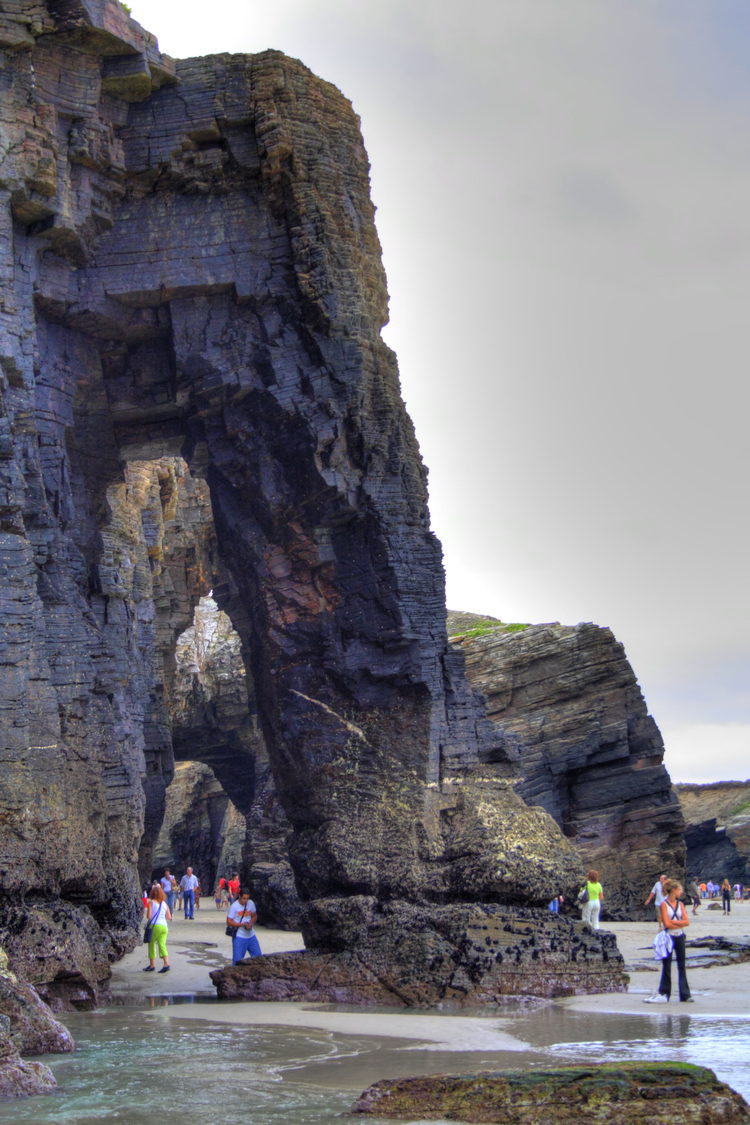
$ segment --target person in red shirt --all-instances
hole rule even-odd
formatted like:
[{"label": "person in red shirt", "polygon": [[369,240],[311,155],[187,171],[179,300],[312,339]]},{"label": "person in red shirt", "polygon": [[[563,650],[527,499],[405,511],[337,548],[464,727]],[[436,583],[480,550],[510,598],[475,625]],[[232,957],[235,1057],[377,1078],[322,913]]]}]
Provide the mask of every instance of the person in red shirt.
[{"label": "person in red shirt", "polygon": [[234,873],[228,883],[230,898],[230,902],[236,901],[239,895],[240,881],[239,873]]}]

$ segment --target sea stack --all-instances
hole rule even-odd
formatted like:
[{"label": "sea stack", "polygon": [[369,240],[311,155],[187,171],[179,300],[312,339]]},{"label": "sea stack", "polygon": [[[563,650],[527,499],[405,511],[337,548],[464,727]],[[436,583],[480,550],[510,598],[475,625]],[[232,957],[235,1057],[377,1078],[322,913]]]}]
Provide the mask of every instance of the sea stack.
[{"label": "sea stack", "polygon": [[415,956],[424,997],[491,995],[522,985],[545,993],[625,987],[615,943],[543,911],[549,898],[580,877],[580,858],[550,816],[481,768],[495,736],[465,678],[462,657],[447,643],[441,550],[429,526],[424,468],[400,394],[396,358],[381,340],[387,297],[358,119],[342,93],[276,51],[172,61],[116,0],[42,0],[3,5],[2,163],[0,167],[1,623],[4,769],[0,778],[0,937],[15,969],[56,1004],[92,1005],[105,993],[110,962],[135,944],[139,914],[137,856],[156,841],[175,760],[168,706],[175,641],[209,590],[240,636],[254,711],[290,830],[290,859],[303,908],[303,934],[332,975],[369,962],[411,1002]]}]

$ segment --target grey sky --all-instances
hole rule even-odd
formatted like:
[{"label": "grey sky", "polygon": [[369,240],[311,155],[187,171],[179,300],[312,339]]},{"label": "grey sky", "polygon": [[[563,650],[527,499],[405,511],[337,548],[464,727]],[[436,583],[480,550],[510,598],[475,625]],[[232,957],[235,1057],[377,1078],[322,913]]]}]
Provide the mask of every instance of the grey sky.
[{"label": "grey sky", "polygon": [[741,0],[586,0],[381,0],[370,6],[358,0],[214,0],[208,25],[204,0],[130,0],[133,13],[173,56],[277,47],[343,89],[362,118],[391,298],[391,323],[384,334],[399,356],[403,389],[430,473],[432,522],[444,545],[449,605],[514,620],[589,620],[610,625],[625,646],[667,744],[667,764],[675,781],[750,777],[749,602],[750,549],[747,520],[748,298],[750,290],[750,68],[747,59],[750,7]]}]

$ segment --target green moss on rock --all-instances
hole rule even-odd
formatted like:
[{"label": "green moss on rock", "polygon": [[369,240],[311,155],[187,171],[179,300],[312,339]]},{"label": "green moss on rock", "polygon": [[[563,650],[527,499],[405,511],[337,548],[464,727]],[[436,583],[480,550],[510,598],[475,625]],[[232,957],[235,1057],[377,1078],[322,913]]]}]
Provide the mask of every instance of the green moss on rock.
[{"label": "green moss on rock", "polygon": [[661,1125],[693,1123],[707,1125],[750,1122],[750,1108],[742,1097],[718,1079],[710,1069],[685,1064],[668,1062],[643,1063],[639,1062],[481,1073],[476,1075],[432,1076],[381,1081],[366,1089],[353,1107],[353,1113],[396,1119],[448,1120],[509,1125],[558,1125],[562,1122],[591,1123]]}]

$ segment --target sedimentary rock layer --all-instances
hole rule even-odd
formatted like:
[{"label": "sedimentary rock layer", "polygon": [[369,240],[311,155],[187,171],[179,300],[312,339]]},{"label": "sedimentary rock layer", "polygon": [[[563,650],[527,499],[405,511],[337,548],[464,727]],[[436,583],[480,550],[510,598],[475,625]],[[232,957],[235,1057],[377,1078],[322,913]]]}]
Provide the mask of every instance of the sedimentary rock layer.
[{"label": "sedimentary rock layer", "polygon": [[725,878],[746,885],[750,884],[750,782],[737,781],[701,785],[679,784],[675,788],[686,823],[685,833],[688,871],[701,879],[721,882]]},{"label": "sedimentary rock layer", "polygon": [[429,528],[424,471],[400,395],[395,358],[380,339],[387,299],[359,122],[342,94],[278,52],[172,62],[114,0],[52,0],[3,6],[0,184],[0,579],[0,696],[4,768],[0,778],[0,932],[14,964],[58,999],[71,979],[76,1003],[92,1003],[113,959],[133,942],[139,909],[136,857],[147,875],[174,764],[168,704],[173,669],[171,648],[209,588],[239,635],[278,796],[291,827],[290,858],[305,909],[304,932],[319,949],[343,948],[349,899],[412,904],[460,902],[466,918],[475,902],[542,905],[577,867],[577,856],[552,821],[481,771],[480,750],[502,755],[465,679],[460,655],[447,647],[440,547]]},{"label": "sedimentary rock layer", "polygon": [[663,762],[664,745],[624,651],[609,629],[587,624],[569,627],[552,624],[519,628],[476,618],[451,616],[449,623],[464,653],[469,681],[485,698],[488,716],[497,728],[502,755],[492,751],[482,757],[508,774],[508,759],[515,762],[519,778],[518,791],[528,803],[544,807],[578,849],[586,865],[599,870],[605,891],[604,916],[627,919],[638,916],[644,897],[661,871],[683,875],[685,859],[682,813]]}]

